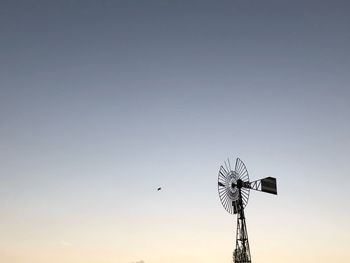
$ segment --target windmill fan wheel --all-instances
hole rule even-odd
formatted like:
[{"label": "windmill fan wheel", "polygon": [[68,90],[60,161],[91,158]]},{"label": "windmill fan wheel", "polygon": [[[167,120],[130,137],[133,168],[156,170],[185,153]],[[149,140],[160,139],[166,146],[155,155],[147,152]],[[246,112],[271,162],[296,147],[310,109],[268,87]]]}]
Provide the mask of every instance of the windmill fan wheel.
[{"label": "windmill fan wheel", "polygon": [[[234,170],[231,169],[231,165],[229,160],[225,161],[223,166],[221,166],[219,171],[218,178],[218,190],[220,199],[222,204],[226,211],[232,214],[237,214],[240,208],[244,209],[248,202],[250,189],[243,186],[249,184],[249,175],[245,165],[239,158],[237,158]],[[241,201],[242,207],[240,207],[240,193],[241,195]]]}]

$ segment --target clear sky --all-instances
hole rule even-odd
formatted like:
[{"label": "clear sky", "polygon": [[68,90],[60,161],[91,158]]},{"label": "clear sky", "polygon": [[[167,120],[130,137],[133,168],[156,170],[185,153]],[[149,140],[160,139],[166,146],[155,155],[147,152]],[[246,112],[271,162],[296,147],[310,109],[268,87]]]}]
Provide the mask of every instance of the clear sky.
[{"label": "clear sky", "polygon": [[246,209],[248,232],[253,262],[267,263],[314,262],[349,263],[350,227],[350,173],[350,1],[266,0],[207,0],[41,1],[1,0],[0,8],[0,261],[6,263],[128,263],[142,260],[146,263],[230,263],[235,240],[236,218],[225,211],[219,200],[217,192],[217,176],[219,167],[228,156],[232,161],[238,156],[245,162],[252,180],[272,176],[278,179],[278,197],[253,191]]}]

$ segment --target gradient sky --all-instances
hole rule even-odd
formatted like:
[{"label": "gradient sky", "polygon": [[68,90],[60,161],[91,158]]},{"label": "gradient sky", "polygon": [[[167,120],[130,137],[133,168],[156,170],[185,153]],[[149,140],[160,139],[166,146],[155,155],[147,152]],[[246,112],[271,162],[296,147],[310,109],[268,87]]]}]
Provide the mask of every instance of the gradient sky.
[{"label": "gradient sky", "polygon": [[219,167],[228,156],[232,161],[238,156],[245,162],[252,180],[272,176],[278,179],[278,196],[252,191],[246,211],[248,232],[253,262],[263,263],[318,262],[350,263],[350,173],[350,1],[266,0],[206,0],[42,1],[1,0],[0,5],[0,216],[0,261],[6,263],[127,263],[142,260],[146,263],[230,263],[235,240],[236,218],[223,209],[217,194],[217,176]]}]

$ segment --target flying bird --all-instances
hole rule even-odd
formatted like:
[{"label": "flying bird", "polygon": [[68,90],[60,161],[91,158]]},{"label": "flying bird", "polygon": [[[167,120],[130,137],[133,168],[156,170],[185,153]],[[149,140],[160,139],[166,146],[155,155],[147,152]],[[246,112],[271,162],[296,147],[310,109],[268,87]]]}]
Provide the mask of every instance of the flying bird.
[{"label": "flying bird", "polygon": [[156,191],[159,191],[163,188],[160,187],[156,189],[158,190]]}]

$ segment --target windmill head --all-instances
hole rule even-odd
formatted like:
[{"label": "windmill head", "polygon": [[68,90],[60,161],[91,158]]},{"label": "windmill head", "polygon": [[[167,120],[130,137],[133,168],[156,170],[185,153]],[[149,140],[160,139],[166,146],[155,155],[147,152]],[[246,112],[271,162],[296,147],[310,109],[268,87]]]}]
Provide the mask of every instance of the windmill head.
[{"label": "windmill head", "polygon": [[250,182],[249,177],[248,171],[244,163],[237,157],[235,165],[233,170],[229,159],[221,166],[219,170],[218,181],[218,191],[221,202],[226,211],[232,214],[237,214],[240,209],[244,209],[248,202],[251,189],[272,194],[277,194],[277,189],[276,178],[270,177]]}]

